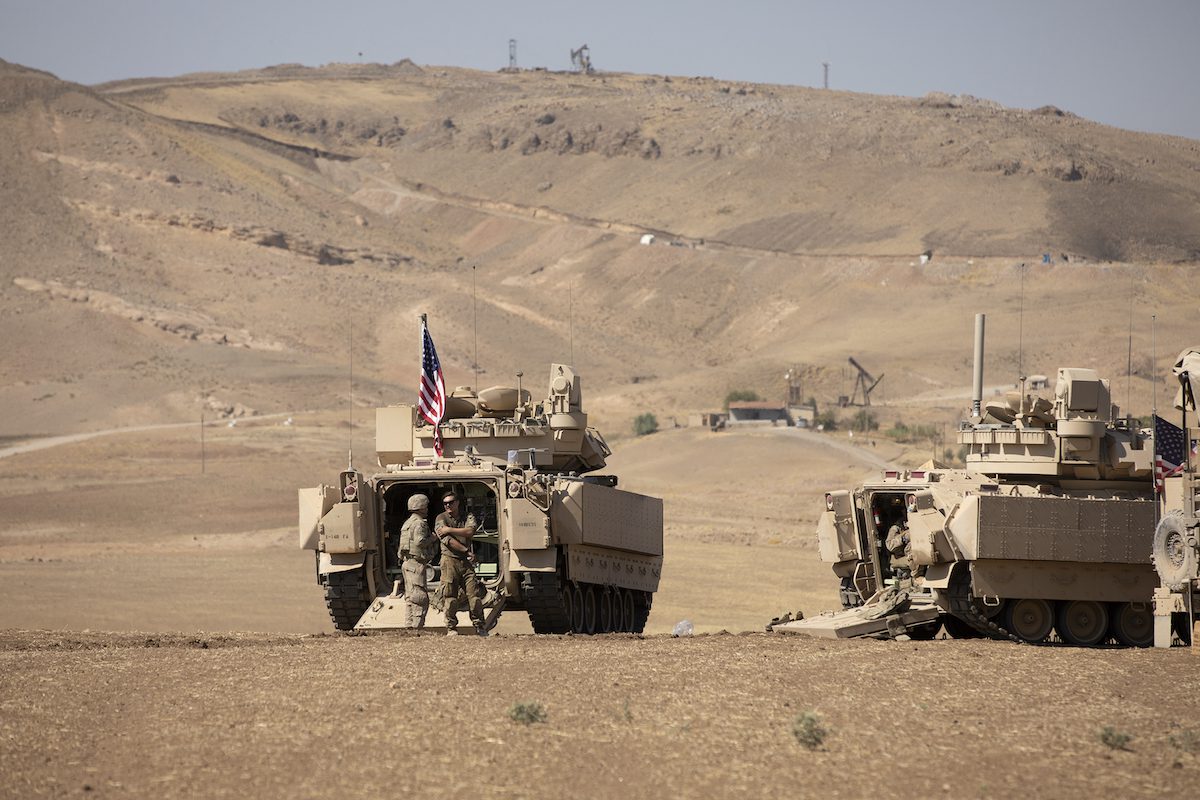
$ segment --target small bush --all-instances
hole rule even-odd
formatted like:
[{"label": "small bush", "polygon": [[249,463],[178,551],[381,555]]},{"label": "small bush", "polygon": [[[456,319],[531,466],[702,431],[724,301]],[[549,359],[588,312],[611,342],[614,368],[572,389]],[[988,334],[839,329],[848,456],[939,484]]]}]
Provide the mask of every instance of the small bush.
[{"label": "small bush", "polygon": [[654,414],[648,412],[638,415],[634,420],[633,425],[634,433],[638,436],[648,435],[656,432],[659,428],[658,422]]},{"label": "small bush", "polygon": [[792,731],[798,743],[810,750],[816,750],[821,746],[830,732],[823,724],[821,716],[812,711],[805,711],[796,717],[792,726]]},{"label": "small bush", "polygon": [[537,723],[544,723],[548,717],[545,708],[539,703],[530,701],[524,702],[519,702],[514,703],[509,709],[508,714],[513,721],[526,725]]},{"label": "small bush", "polygon": [[1129,743],[1132,739],[1131,735],[1118,731],[1113,726],[1105,726],[1100,732],[1099,737],[1100,741],[1106,746],[1114,750],[1126,750]]},{"label": "small bush", "polygon": [[814,425],[821,428],[826,431],[834,431],[838,429],[838,421],[836,415],[831,410],[827,410],[817,414],[814,418]]},{"label": "small bush", "polygon": [[854,416],[851,425],[852,430],[859,432],[866,432],[878,429],[879,424],[874,414],[865,408],[859,410]]},{"label": "small bush", "polygon": [[760,400],[759,395],[754,390],[736,389],[731,391],[725,396],[724,407],[727,411],[730,404],[734,402],[752,402]]},{"label": "small bush", "polygon": [[1200,753],[1200,731],[1193,729],[1181,729],[1169,735],[1168,740],[1173,747],[1183,752],[1194,754]]}]

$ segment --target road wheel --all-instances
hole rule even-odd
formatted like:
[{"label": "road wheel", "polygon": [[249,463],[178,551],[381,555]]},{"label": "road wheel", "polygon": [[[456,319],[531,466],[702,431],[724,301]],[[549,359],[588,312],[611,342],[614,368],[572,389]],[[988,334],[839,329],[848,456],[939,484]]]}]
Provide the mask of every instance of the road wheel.
[{"label": "road wheel", "polygon": [[572,631],[575,633],[584,633],[584,609],[583,594],[581,586],[575,582],[570,582],[572,601]]},{"label": "road wheel", "polygon": [[608,633],[612,631],[614,618],[613,609],[613,591],[606,587],[601,588],[597,588],[598,600],[598,618],[597,633]]},{"label": "road wheel", "polygon": [[580,632],[588,635],[592,635],[596,633],[597,627],[597,599],[594,585],[588,584],[583,589],[583,624]]},{"label": "road wheel", "polygon": [[573,590],[573,585],[569,582],[564,584],[562,591],[562,603],[566,617],[568,630],[574,630],[575,608],[575,594]]},{"label": "road wheel", "polygon": [[960,618],[949,615],[943,615],[942,622],[947,634],[952,638],[957,639],[971,639],[982,638],[984,634]]},{"label": "road wheel", "polygon": [[633,596],[634,598],[634,619],[632,628],[632,632],[639,634],[643,632],[651,609],[653,598],[653,594],[649,592],[635,592]]},{"label": "road wheel", "polygon": [[937,634],[941,628],[942,624],[940,620],[933,620],[935,621],[925,623],[908,628],[906,632],[909,637],[914,640],[932,640]]},{"label": "road wheel", "polygon": [[1110,635],[1123,645],[1131,647],[1149,647],[1153,642],[1153,614],[1149,603],[1126,603],[1113,603],[1110,609]]},{"label": "road wheel", "polygon": [[338,630],[351,630],[369,607],[371,599],[368,595],[366,576],[360,568],[347,571],[330,573],[325,576],[325,599],[330,616]]},{"label": "road wheel", "polygon": [[1060,602],[1057,610],[1056,629],[1064,642],[1080,646],[1093,646],[1103,641],[1107,634],[1108,626],[1108,614],[1104,605],[1096,601],[1077,600]]},{"label": "road wheel", "polygon": [[1050,605],[1047,601],[1038,599],[1018,599],[1007,602],[1004,614],[1004,628],[1025,642],[1034,643],[1043,641],[1053,628],[1054,616]]},{"label": "road wheel", "polygon": [[634,628],[635,612],[635,604],[633,594],[631,590],[627,588],[621,590],[622,606],[622,621],[621,630],[624,632],[633,632]]}]

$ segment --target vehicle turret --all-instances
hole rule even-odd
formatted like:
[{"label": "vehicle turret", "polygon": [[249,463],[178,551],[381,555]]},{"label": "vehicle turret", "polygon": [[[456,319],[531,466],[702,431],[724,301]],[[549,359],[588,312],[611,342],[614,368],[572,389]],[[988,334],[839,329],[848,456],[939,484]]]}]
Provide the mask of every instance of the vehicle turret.
[{"label": "vehicle turret", "polygon": [[547,394],[541,402],[532,403],[528,392],[518,387],[494,386],[475,393],[464,387],[454,390],[447,403],[447,415],[438,426],[444,451],[439,458],[434,447],[434,426],[421,419],[414,405],[403,404],[377,409],[376,451],[380,467],[391,470],[412,466],[427,466],[437,461],[464,459],[478,463],[487,462],[501,467],[512,464],[547,472],[583,474],[603,468],[611,450],[598,430],[589,427],[581,403],[581,380],[572,367],[555,363],[551,368]]}]

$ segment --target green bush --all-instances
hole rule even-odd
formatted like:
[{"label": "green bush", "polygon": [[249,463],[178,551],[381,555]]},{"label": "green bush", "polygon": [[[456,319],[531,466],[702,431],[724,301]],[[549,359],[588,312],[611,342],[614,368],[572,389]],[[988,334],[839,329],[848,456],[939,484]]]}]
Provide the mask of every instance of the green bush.
[{"label": "green bush", "polygon": [[858,432],[865,432],[878,430],[879,424],[873,413],[864,408],[858,411],[854,416],[851,423],[851,430]]},{"label": "green bush", "polygon": [[838,429],[838,421],[834,412],[830,410],[825,411],[817,414],[814,418],[814,425],[822,428],[826,431],[833,431]]},{"label": "green bush", "polygon": [[1129,743],[1132,739],[1131,735],[1118,731],[1113,726],[1106,726],[1100,731],[1099,738],[1103,744],[1111,749],[1118,750],[1126,750]]},{"label": "green bush", "polygon": [[739,389],[737,390],[731,390],[726,396],[724,403],[724,409],[728,410],[730,404],[734,402],[751,402],[761,400],[756,391],[750,390]]},{"label": "green bush", "polygon": [[512,720],[521,724],[528,725],[535,723],[544,723],[548,717],[545,709],[540,703],[529,701],[516,702],[509,708],[508,715]]},{"label": "green bush", "polygon": [[909,426],[898,419],[891,429],[887,430],[885,435],[901,443],[909,443],[921,441],[935,441],[942,433],[936,425],[921,425]]},{"label": "green bush", "polygon": [[1194,754],[1200,753],[1200,731],[1193,729],[1181,729],[1168,735],[1168,739],[1171,745],[1175,748],[1181,751]]},{"label": "green bush", "polygon": [[799,744],[811,750],[816,750],[821,746],[830,732],[823,724],[821,716],[814,711],[805,711],[796,717],[792,726],[792,732]]},{"label": "green bush", "polygon": [[656,432],[659,428],[658,422],[654,414],[647,412],[637,416],[634,420],[633,425],[634,433],[638,436],[648,435]]}]

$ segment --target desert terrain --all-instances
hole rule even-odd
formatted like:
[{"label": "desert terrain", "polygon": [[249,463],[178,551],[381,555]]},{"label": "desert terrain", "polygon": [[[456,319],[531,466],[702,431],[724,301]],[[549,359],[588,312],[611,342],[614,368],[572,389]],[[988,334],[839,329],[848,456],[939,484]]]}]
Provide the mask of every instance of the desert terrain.
[{"label": "desert terrain", "polygon": [[[763,633],[771,616],[836,607],[838,582],[816,556],[814,526],[826,489],[846,488],[884,466],[957,459],[952,433],[970,400],[972,317],[988,313],[988,392],[1063,366],[1093,367],[1112,380],[1114,401],[1137,416],[1168,405],[1169,363],[1195,339],[1200,230],[1200,141],[1109,129],[1055,108],[1018,110],[970,97],[895,98],[674,76],[481,72],[400,62],[390,65],[284,65],[243,73],[147,78],[88,88],[0,61],[0,410],[0,796],[374,796],[409,789],[495,796],[860,796],[888,793],[980,797],[1186,794],[1200,779],[1200,660],[1190,652],[1021,646],[994,641],[840,642]],[[645,636],[535,637],[522,613],[503,615],[493,638],[333,634],[309,552],[296,548],[296,489],[333,480],[351,450],[360,469],[373,466],[373,407],[414,399],[420,313],[427,314],[450,385],[542,384],[552,361],[577,366],[590,419],[614,447],[608,466],[624,487],[664,498],[666,562]],[[685,425],[691,413],[719,410],[731,390],[782,399],[786,370],[799,372],[804,395],[844,424],[837,432],[755,427],[718,433]],[[871,400],[879,431],[851,439],[836,400],[854,387],[853,357],[882,379]],[[804,712],[817,712],[830,732],[815,750],[802,746],[791,727]],[[507,716],[514,702],[543,704],[547,720],[524,727]],[[898,421],[947,432],[945,438],[896,441]],[[635,437],[634,416],[655,413],[660,431]],[[687,618],[696,636],[669,636]]]}]

